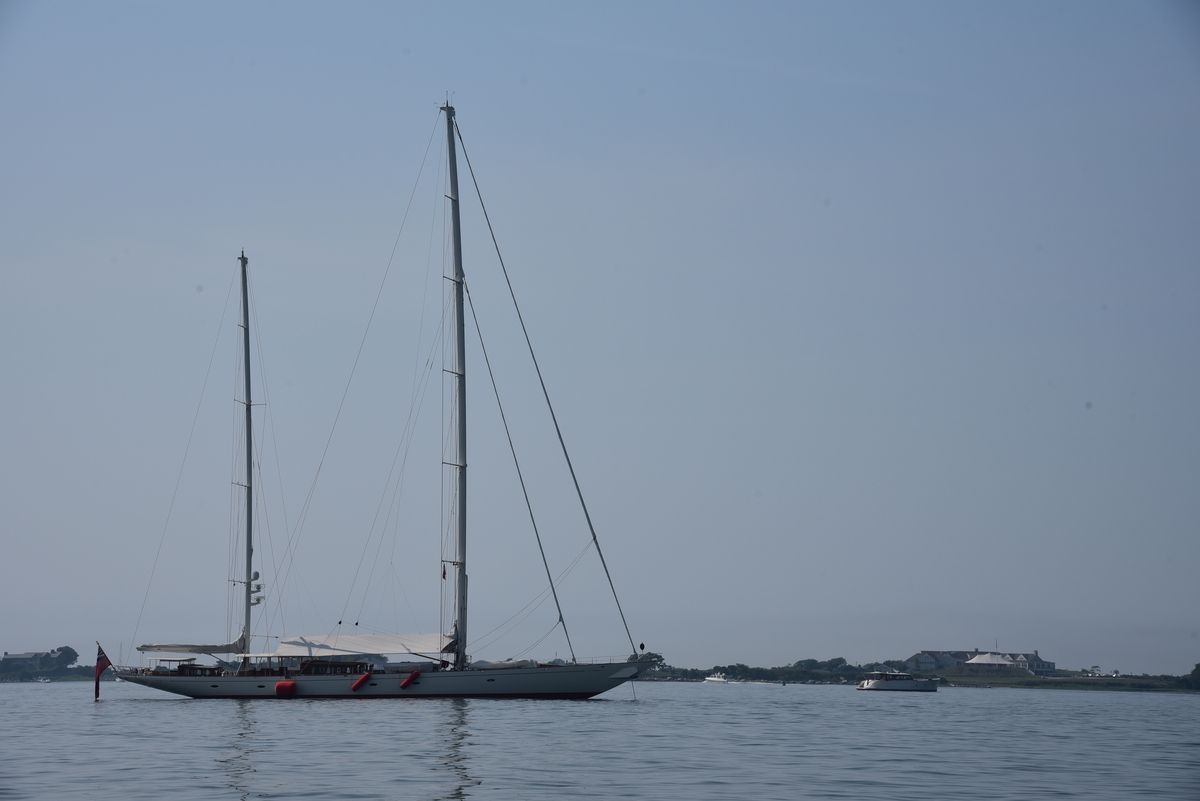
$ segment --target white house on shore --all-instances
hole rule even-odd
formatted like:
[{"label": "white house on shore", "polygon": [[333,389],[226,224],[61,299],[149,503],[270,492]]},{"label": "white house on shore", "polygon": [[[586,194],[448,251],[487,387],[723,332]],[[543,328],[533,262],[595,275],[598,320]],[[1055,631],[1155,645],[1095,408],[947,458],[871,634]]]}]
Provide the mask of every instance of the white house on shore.
[{"label": "white house on shore", "polygon": [[966,665],[1000,667],[1016,667],[1025,669],[1036,675],[1052,675],[1055,670],[1055,664],[1044,659],[1036,652],[1014,652],[982,651],[975,649],[971,651],[943,651],[927,650],[916,653],[906,661],[906,666],[909,671],[931,671],[951,667],[959,667]]}]

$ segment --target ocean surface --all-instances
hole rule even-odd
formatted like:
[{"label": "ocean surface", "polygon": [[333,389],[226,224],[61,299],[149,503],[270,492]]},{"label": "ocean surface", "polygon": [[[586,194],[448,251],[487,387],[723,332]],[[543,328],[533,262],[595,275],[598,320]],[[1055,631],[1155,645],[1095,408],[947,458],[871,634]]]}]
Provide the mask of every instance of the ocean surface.
[{"label": "ocean surface", "polygon": [[589,701],[439,700],[187,700],[124,683],[103,682],[101,703],[93,703],[90,682],[43,684],[0,684],[0,799],[120,798],[125,799],[649,799],[921,799],[950,796],[984,799],[1200,799],[1200,695],[1043,690],[951,688],[932,694],[866,693],[842,686],[801,685],[636,683]]}]

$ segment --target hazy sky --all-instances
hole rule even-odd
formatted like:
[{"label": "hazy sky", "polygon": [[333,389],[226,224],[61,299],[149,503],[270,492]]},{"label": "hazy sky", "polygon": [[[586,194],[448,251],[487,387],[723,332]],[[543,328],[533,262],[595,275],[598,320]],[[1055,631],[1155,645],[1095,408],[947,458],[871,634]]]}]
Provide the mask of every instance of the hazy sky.
[{"label": "hazy sky", "polygon": [[[327,633],[344,617],[378,629],[438,628],[440,360],[425,368],[443,304],[439,105],[449,92],[634,638],[678,666],[781,665],[803,658],[901,659],[922,648],[1035,650],[1062,666],[1181,673],[1200,660],[1200,12],[1186,3],[401,4],[397,3],[0,3],[0,7],[0,449],[0,647],[11,652],[101,641],[114,657],[136,641],[214,641],[231,633],[228,586],[237,414],[236,298],[227,299],[241,248],[249,256],[262,357],[254,356],[264,484],[261,557],[272,633]],[[472,653],[498,659],[523,651],[555,623],[547,603],[497,644],[481,636],[519,611],[546,586],[474,335],[470,335]],[[587,542],[476,204],[464,201],[465,267],[555,573],[565,569]],[[564,611],[580,656],[629,652],[594,552],[563,582]],[[302,527],[297,527],[411,194],[415,199]],[[399,451],[414,396],[423,399],[410,449]],[[407,452],[397,510],[388,470]],[[557,632],[529,653],[566,655]],[[194,416],[196,431],[168,518]]]}]

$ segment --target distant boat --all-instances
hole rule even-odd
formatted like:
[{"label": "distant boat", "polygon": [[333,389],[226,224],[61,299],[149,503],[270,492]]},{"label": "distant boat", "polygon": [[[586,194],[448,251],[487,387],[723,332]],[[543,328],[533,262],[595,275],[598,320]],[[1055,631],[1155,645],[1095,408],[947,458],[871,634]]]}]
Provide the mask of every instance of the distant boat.
[{"label": "distant boat", "polygon": [[705,677],[704,681],[714,683],[729,683],[729,679],[722,673],[716,673]]},{"label": "distant boat", "polygon": [[[228,644],[145,644],[137,651],[174,654],[234,654],[238,664],[198,665],[196,657],[152,657],[153,667],[113,666],[117,679],[194,698],[240,698],[485,697],[585,699],[603,693],[637,677],[647,665],[634,657],[628,661],[564,662],[540,663],[529,659],[494,662],[471,661],[467,654],[466,491],[465,276],[462,270],[454,110],[449,104],[442,107],[446,119],[453,275],[451,275],[455,331],[456,432],[457,455],[444,463],[455,470],[457,555],[442,563],[453,566],[456,591],[454,627],[448,634],[380,634],[283,637],[273,653],[251,653],[251,609],[263,600],[259,572],[252,569],[253,480],[250,327],[247,269],[248,260],[243,253],[239,259],[242,292],[245,426],[245,546],[244,579],[236,582],[243,592],[244,620],[240,637]],[[400,655],[404,661],[376,665],[369,657],[373,655]]]},{"label": "distant boat", "polygon": [[864,690],[898,691],[921,692],[936,692],[938,679],[929,679],[915,678],[908,673],[878,672],[869,672],[863,681],[859,683],[856,689]]}]

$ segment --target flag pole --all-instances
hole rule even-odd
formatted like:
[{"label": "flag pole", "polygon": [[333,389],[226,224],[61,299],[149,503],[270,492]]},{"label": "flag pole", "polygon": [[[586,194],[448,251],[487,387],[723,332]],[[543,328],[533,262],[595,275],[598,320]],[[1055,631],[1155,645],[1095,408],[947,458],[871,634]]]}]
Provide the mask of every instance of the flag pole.
[{"label": "flag pole", "polygon": [[95,694],[94,701],[99,702],[100,682],[100,677],[103,672],[113,664],[111,662],[104,652],[98,641],[96,641],[98,651],[95,668]]}]

